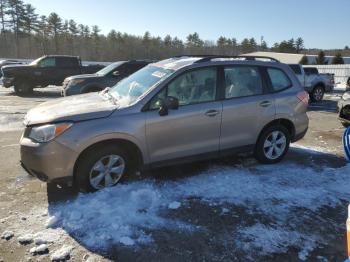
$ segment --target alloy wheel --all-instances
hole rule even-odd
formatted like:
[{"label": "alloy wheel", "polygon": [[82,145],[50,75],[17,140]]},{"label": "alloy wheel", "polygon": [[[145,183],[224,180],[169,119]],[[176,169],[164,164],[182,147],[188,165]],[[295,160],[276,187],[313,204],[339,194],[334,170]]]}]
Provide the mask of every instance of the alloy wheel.
[{"label": "alloy wheel", "polygon": [[107,155],[98,160],[94,165],[91,170],[89,175],[89,179],[90,183],[93,188],[98,190],[107,187],[113,186],[118,183],[124,173],[126,165],[125,166],[125,161],[121,156],[117,155]]}]

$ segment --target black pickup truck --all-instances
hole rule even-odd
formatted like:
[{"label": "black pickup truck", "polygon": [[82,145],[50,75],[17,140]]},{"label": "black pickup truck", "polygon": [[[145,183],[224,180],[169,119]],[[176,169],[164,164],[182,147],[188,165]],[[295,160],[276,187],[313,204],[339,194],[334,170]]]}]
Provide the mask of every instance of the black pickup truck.
[{"label": "black pickup truck", "polygon": [[24,94],[28,94],[32,92],[35,87],[45,87],[49,85],[61,85],[64,79],[69,76],[81,74],[95,73],[104,67],[100,65],[93,65],[83,66],[79,57],[73,56],[51,55],[49,56],[44,56],[37,59],[27,65],[8,65],[1,68],[3,77],[2,78],[3,86],[7,88],[13,86],[14,86],[15,92],[20,95]]}]

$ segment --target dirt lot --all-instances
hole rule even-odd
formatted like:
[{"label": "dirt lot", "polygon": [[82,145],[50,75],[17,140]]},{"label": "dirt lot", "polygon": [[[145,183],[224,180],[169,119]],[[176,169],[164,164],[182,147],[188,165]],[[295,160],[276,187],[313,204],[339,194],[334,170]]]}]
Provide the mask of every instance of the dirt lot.
[{"label": "dirt lot", "polygon": [[[311,105],[309,110],[310,126],[306,137],[292,147],[282,163],[272,166],[259,165],[249,156],[241,156],[168,168],[152,171],[145,179],[125,184],[93,194],[78,194],[70,188],[47,185],[29,177],[20,167],[18,142],[21,135],[21,122],[27,110],[39,103],[59,96],[59,89],[55,88],[38,91],[30,98],[19,98],[10,91],[0,87],[0,234],[6,231],[14,235],[7,240],[0,238],[0,261],[49,261],[56,252],[57,258],[65,258],[74,261],[290,261],[344,261],[346,254],[345,223],[347,215],[347,204],[350,200],[350,164],[346,164],[342,151],[341,136],[344,130],[338,121],[335,111],[339,94],[327,95],[325,101],[316,105]],[[48,251],[38,254],[29,251],[40,244],[44,244]]]}]

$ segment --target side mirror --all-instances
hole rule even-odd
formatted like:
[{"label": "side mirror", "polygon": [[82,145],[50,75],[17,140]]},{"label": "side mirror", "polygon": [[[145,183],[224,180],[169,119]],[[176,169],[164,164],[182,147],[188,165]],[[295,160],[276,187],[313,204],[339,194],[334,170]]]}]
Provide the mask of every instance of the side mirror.
[{"label": "side mirror", "polygon": [[119,71],[115,71],[111,74],[114,76],[120,76],[120,75]]},{"label": "side mirror", "polygon": [[159,112],[159,115],[162,116],[168,115],[168,109],[177,110],[179,106],[179,102],[177,98],[170,96],[169,96],[167,97],[161,101],[161,106],[158,112]]}]

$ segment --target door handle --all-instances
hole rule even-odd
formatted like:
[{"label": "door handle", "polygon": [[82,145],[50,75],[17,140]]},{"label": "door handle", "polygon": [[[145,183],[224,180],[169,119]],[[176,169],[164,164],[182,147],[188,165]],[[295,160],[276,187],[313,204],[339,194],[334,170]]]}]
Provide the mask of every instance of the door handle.
[{"label": "door handle", "polygon": [[204,114],[207,116],[212,117],[217,115],[218,113],[219,115],[219,111],[215,110],[211,109],[213,110],[209,110]]},{"label": "door handle", "polygon": [[271,105],[272,103],[269,101],[264,101],[260,103],[260,106],[263,107],[267,107]]}]

